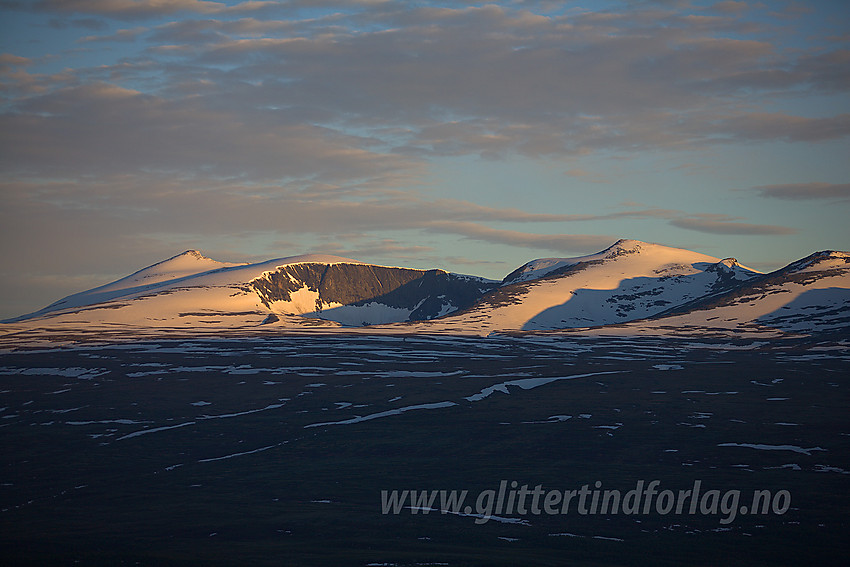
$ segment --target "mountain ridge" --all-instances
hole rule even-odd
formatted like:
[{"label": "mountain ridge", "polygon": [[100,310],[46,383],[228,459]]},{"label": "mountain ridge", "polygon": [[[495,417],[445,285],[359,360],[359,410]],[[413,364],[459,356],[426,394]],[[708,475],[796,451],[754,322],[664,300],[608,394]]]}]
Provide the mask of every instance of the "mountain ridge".
[{"label": "mountain ridge", "polygon": [[[433,269],[428,270],[378,265],[333,255],[307,254],[251,263],[219,262],[191,249],[107,284],[63,298],[38,311],[2,322],[8,324],[47,321],[72,325],[124,325],[160,328],[236,328],[263,326],[270,328],[355,327],[369,326],[377,331],[475,334],[569,330],[616,326],[656,331],[663,325],[747,331],[768,326],[793,331],[840,330],[850,309],[850,253],[832,250],[816,252],[767,275],[744,266],[733,257],[721,259],[684,249],[622,238],[599,253],[571,258],[540,258],[523,264],[499,281]],[[725,314],[715,317],[714,309]]]}]

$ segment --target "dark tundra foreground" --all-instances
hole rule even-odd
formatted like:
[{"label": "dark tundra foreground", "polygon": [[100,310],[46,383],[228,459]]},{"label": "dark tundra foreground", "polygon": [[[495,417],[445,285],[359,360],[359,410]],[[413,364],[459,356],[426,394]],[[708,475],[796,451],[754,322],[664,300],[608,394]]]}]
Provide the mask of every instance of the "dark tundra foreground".
[{"label": "dark tundra foreground", "polygon": [[848,423],[847,344],[780,341],[768,343],[673,339],[602,339],[531,336],[519,338],[385,337],[339,335],[148,342],[5,351],[0,362],[0,552],[8,565],[595,565],[840,564],[847,558],[850,499],[850,427]]}]

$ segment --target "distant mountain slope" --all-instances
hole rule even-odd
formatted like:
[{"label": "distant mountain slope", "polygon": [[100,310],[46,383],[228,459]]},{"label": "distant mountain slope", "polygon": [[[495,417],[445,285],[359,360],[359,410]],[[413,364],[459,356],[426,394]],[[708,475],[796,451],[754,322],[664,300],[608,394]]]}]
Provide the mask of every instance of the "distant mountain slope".
[{"label": "distant mountain slope", "polygon": [[482,332],[490,330],[544,330],[596,326],[620,323],[651,316],[687,302],[728,289],[759,275],[756,271],[742,266],[733,258],[723,260],[695,252],[632,240],[621,240],[598,254],[574,258],[548,258],[529,262],[507,276],[499,289],[485,296],[474,307],[430,325],[475,329]]}]

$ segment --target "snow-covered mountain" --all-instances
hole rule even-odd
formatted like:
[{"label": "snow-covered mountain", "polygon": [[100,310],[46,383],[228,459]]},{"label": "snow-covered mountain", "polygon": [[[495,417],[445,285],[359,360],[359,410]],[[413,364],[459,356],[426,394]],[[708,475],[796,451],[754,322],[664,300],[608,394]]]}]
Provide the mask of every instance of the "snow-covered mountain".
[{"label": "snow-covered mountain", "polygon": [[355,326],[426,319],[439,316],[468,306],[499,283],[481,278],[450,273],[440,270],[422,270],[371,265],[338,256],[312,254],[278,259],[252,264],[234,264],[215,261],[193,249],[109,284],[64,298],[39,311],[6,322],[45,319],[73,323],[113,323],[157,327],[238,326],[272,323],[299,326],[321,324],[326,321]]},{"label": "snow-covered mountain", "polygon": [[474,334],[600,328],[626,333],[665,333],[670,330],[832,332],[850,329],[850,253],[822,251],[766,275],[739,264],[734,258],[720,259],[687,250],[632,240],[621,240],[597,254],[573,258],[543,258],[526,263],[499,282],[442,271],[371,265],[338,256],[302,255],[250,264],[221,263],[190,250],[109,284],[65,298],[41,310],[5,323],[57,324],[83,328],[87,325],[192,329],[209,328],[280,328],[381,326],[375,331]]},{"label": "snow-covered mountain", "polygon": [[548,330],[616,324],[652,316],[691,301],[731,289],[760,275],[757,271],[741,266],[734,258],[720,259],[686,250],[632,240],[621,240],[600,253],[574,258],[547,258],[529,262],[508,275],[499,289],[487,295],[473,307],[432,325],[455,329],[468,329],[483,332],[503,330]]}]

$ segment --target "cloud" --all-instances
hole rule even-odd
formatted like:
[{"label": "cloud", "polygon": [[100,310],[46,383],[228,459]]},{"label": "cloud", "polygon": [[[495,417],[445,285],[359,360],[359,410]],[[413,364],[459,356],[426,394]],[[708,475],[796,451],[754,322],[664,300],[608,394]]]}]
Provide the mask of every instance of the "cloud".
[{"label": "cloud", "polygon": [[[221,122],[225,141],[239,124],[245,127],[235,138],[244,140],[249,127],[273,149],[295,125],[352,152],[382,153],[410,163],[445,156],[479,155],[495,160],[515,153],[536,158],[577,156],[592,152],[635,152],[659,148],[686,149],[733,140],[806,142],[833,140],[850,135],[850,114],[815,118],[762,111],[759,106],[766,93],[842,92],[850,89],[850,52],[835,49],[784,51],[768,40],[722,37],[720,29],[735,24],[736,18],[691,19],[673,11],[633,7],[603,14],[549,15],[491,5],[413,8],[400,2],[324,2],[319,8],[337,6],[314,17],[296,16],[300,4],[286,4],[287,20],[235,18],[223,10],[257,8],[254,2],[228,7],[221,2],[98,0],[75,2],[53,0],[40,3],[41,9],[118,13],[187,10],[214,18],[176,20],[159,26],[147,35],[147,57],[124,58],[120,63],[78,71],[77,77],[96,99],[95,80],[137,90],[140,83],[157,85],[148,102],[132,110],[167,118],[170,131],[196,131],[210,162],[232,162],[232,145],[215,143],[208,124]],[[90,112],[77,124],[40,109],[47,100],[18,100],[18,107],[40,118],[14,124],[91,141],[93,132],[103,130],[105,141],[118,138],[112,114]],[[252,148],[250,168],[261,171],[277,167],[275,153]],[[136,144],[139,157],[155,152],[147,146],[175,148],[153,131]],[[136,39],[141,28],[83,41]],[[122,130],[136,126],[131,118],[122,118]],[[354,128],[366,136],[338,136]],[[74,96],[69,90],[53,96]],[[744,113],[741,101],[752,103]]]},{"label": "cloud", "polygon": [[33,63],[30,58],[23,57],[8,53],[2,53],[0,56],[0,69],[5,69],[8,67],[12,67],[27,66]]},{"label": "cloud", "polygon": [[758,190],[761,197],[789,200],[845,199],[850,198],[850,183],[837,184],[812,182],[813,183],[783,184],[757,186],[752,189]]},{"label": "cloud", "polygon": [[795,229],[781,226],[743,223],[734,221],[720,220],[712,220],[701,218],[678,218],[670,221],[671,225],[681,228],[710,234],[729,235],[788,235],[798,233]]},{"label": "cloud", "polygon": [[850,135],[850,114],[841,114],[826,118],[812,118],[776,113],[751,113],[724,118],[718,131],[719,134],[726,133],[734,137],[747,140],[782,140],[794,142],[815,142],[838,139]]},{"label": "cloud", "polygon": [[[515,209],[483,206],[467,201],[450,199],[426,200],[396,191],[367,188],[329,188],[325,190],[303,191],[300,183],[285,185],[238,184],[231,181],[211,178],[176,179],[168,175],[116,175],[96,181],[17,182],[1,184],[4,208],[9,211],[20,211],[20,215],[9,214],[5,226],[12,234],[31,235],[36,226],[76,224],[107,233],[118,230],[123,233],[152,234],[176,233],[193,234],[201,238],[218,234],[236,234],[246,231],[301,235],[341,235],[379,231],[432,229],[439,233],[446,222],[491,223],[508,222],[529,224],[580,221],[595,218],[588,215],[573,215],[529,213]],[[62,217],[60,224],[53,223],[53,217]]]},{"label": "cloud", "polygon": [[87,36],[79,39],[78,43],[109,42],[129,42],[136,41],[139,36],[149,30],[143,26],[131,29],[122,29],[115,32],[115,33],[103,36]]},{"label": "cloud", "polygon": [[[617,239],[616,235],[576,233],[541,234],[534,231],[543,223],[560,225],[624,219],[663,220],[682,228],[722,234],[787,234],[794,231],[782,227],[748,224],[726,215],[696,215],[671,209],[642,208],[599,215],[532,213],[512,208],[486,206],[458,199],[429,200],[372,184],[360,187],[321,186],[306,190],[300,180],[288,185],[240,184],[230,180],[211,177],[177,178],[167,174],[117,174],[98,180],[2,183],[5,230],[20,240],[9,252],[10,256],[32,255],[41,248],[52,249],[54,234],[75,234],[74,240],[84,242],[74,254],[88,254],[104,245],[93,246],[84,238],[89,232],[93,235],[119,234],[128,239],[190,238],[202,244],[205,240],[236,238],[245,233],[299,239],[319,237],[334,250],[358,257],[389,255],[392,251],[403,256],[424,254],[430,243],[394,244],[395,240],[362,240],[357,246],[338,244],[354,240],[349,234],[372,234],[390,231],[406,231],[414,239],[416,232],[460,236],[474,240],[515,247],[571,253],[594,252]],[[505,223],[523,223],[529,230],[508,230],[496,227]],[[85,233],[74,227],[87,227]]]},{"label": "cloud", "polygon": [[568,253],[597,251],[617,240],[617,237],[602,235],[568,234],[534,234],[512,230],[496,229],[475,223],[467,222],[435,221],[427,226],[427,231],[462,235],[470,239],[525,248],[542,249]]},{"label": "cloud", "polygon": [[[682,19],[665,12],[662,26],[642,10],[626,11],[600,21],[587,16],[533,16],[494,6],[396,11],[382,7],[351,21],[341,20],[321,34],[299,25],[277,37],[234,37],[207,45],[190,66],[239,66],[239,80],[254,79],[255,86],[242,91],[255,100],[298,107],[323,107],[338,119],[351,120],[362,126],[407,128],[407,135],[399,137],[398,151],[425,157],[473,154],[495,157],[517,152],[530,156],[574,155],[584,150],[668,148],[712,142],[717,138],[806,141],[832,139],[849,135],[846,115],[819,119],[758,111],[757,104],[747,113],[739,111],[741,99],[757,101],[764,92],[846,89],[849,73],[841,50],[828,50],[817,54],[781,52],[775,44],[762,40],[716,37],[716,26],[706,29],[706,21]],[[210,24],[206,30],[195,30],[197,40],[211,40],[210,32],[226,33],[221,25]],[[355,20],[394,28],[364,31],[350,27]]]},{"label": "cloud", "polygon": [[19,112],[0,115],[0,164],[9,172],[39,171],[41,175],[56,176],[126,173],[145,171],[178,172],[184,175],[203,172],[226,177],[245,177],[253,179],[308,179],[313,182],[370,179],[416,167],[408,158],[367,150],[368,142],[335,130],[299,122],[288,117],[266,116],[249,112],[237,113],[207,108],[193,100],[170,100],[105,83],[95,83],[67,88],[28,99],[19,106]]},{"label": "cloud", "polygon": [[275,2],[248,1],[229,6],[223,2],[200,0],[40,0],[30,3],[12,0],[4,3],[6,7],[35,10],[39,12],[60,13],[89,14],[121,19],[133,19],[159,17],[184,12],[206,14],[217,14],[257,10],[278,4]]},{"label": "cloud", "polygon": [[221,44],[229,42],[232,37],[253,38],[261,39],[265,36],[270,36],[284,34],[297,34],[304,28],[310,28],[311,24],[296,21],[247,18],[233,19],[192,19],[172,21],[158,26],[148,39],[151,43],[185,44],[189,45],[206,44]]}]

